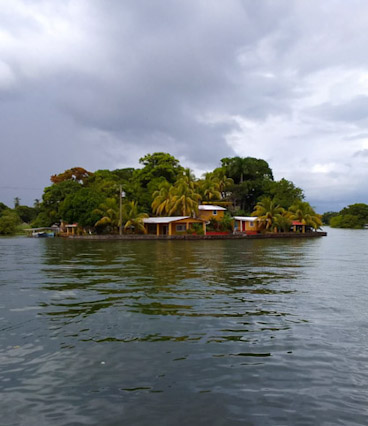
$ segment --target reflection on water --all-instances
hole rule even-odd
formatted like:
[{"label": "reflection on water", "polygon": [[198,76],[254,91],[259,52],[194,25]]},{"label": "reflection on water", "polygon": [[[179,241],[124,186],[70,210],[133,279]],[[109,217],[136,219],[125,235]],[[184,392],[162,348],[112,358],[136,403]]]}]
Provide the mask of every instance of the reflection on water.
[{"label": "reflection on water", "polygon": [[[275,247],[258,244],[247,245],[232,241],[188,242],[161,241],[135,242],[121,244],[101,242],[79,242],[73,243],[62,241],[44,246],[44,265],[42,269],[46,279],[41,288],[48,290],[40,306],[40,313],[50,318],[59,333],[58,323],[62,325],[62,332],[76,340],[101,342],[106,341],[130,342],[135,341],[161,341],[220,342],[233,341],[250,342],[259,339],[256,333],[261,331],[273,333],[290,328],[288,324],[303,321],[296,313],[288,312],[286,300],[298,290],[289,284],[299,276],[303,259],[302,244],[297,240],[291,244],[282,246],[283,254]],[[73,329],[82,322],[86,327]],[[96,323],[102,326],[97,334]]]},{"label": "reflection on water", "polygon": [[366,405],[368,374],[365,369],[368,359],[368,334],[366,330],[366,306],[368,299],[365,278],[368,272],[368,245],[365,233],[355,233],[353,240],[349,231],[333,231],[327,239],[271,241],[93,241],[37,240],[18,238],[0,239],[0,411],[5,425],[112,425],[121,424],[158,425],[307,424],[368,424]]}]

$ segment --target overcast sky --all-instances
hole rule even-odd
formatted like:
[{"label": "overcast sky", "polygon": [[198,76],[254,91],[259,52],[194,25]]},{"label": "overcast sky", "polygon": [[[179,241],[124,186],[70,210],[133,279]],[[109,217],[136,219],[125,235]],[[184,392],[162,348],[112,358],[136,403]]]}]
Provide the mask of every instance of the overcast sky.
[{"label": "overcast sky", "polygon": [[160,151],[169,152],[178,158],[183,166],[192,168],[197,175],[217,167],[224,156],[251,156],[268,160],[276,179],[285,177],[304,189],[307,200],[321,212],[338,209],[355,202],[368,202],[368,30],[368,2],[361,0],[214,0],[210,1],[194,0],[0,0],[0,114],[1,136],[0,173],[0,200],[13,207],[13,197],[20,196],[22,204],[32,205],[35,198],[39,198],[51,175],[75,166],[81,166],[91,171],[106,168],[138,167],[138,159],[145,154]]}]

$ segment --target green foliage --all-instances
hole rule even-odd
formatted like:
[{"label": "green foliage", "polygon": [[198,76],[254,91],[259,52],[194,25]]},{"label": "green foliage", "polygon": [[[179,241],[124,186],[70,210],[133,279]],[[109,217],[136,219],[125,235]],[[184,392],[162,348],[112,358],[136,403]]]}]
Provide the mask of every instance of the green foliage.
[{"label": "green foliage", "polygon": [[363,203],[357,203],[344,208],[338,213],[334,215],[330,220],[330,226],[337,228],[349,228],[356,229],[363,228],[368,222],[368,205]]},{"label": "green foliage", "polygon": [[140,212],[138,204],[134,201],[130,201],[124,205],[123,214],[123,218],[125,223],[124,228],[126,230],[132,230],[136,233],[145,233],[146,231],[144,225],[143,219],[148,217],[148,214]]},{"label": "green foliage", "polygon": [[43,227],[48,227],[55,223],[49,216],[49,214],[45,211],[41,211],[37,216],[34,221],[32,221],[30,225],[34,228]]},{"label": "green foliage", "polygon": [[140,159],[139,162],[145,166],[141,169],[135,170],[133,174],[132,180],[139,183],[142,187],[147,187],[148,183],[157,178],[165,178],[168,182],[173,183],[177,180],[178,176],[182,173],[183,169],[179,164],[179,160],[167,153],[159,152],[152,154],[148,154]]},{"label": "green foliage", "polygon": [[106,230],[106,228],[112,232],[117,232],[119,225],[119,219],[120,215],[119,210],[119,204],[115,198],[108,198],[98,206],[99,207],[93,210],[93,214],[97,215],[98,219],[94,224],[94,226],[103,230]]},{"label": "green foliage", "polygon": [[[41,203],[36,201],[34,210],[25,206],[17,206],[22,220],[32,221],[31,225],[35,227],[49,226],[62,220],[69,222],[77,222],[84,227],[96,226],[99,232],[117,232],[119,223],[119,195],[120,185],[125,193],[124,207],[133,201],[137,212],[128,215],[133,219],[143,213],[162,215],[195,215],[199,204],[202,200],[226,203],[227,208],[231,203],[233,213],[237,211],[244,215],[249,215],[257,204],[265,195],[273,197],[275,203],[285,208],[303,198],[302,190],[289,181],[283,179],[277,183],[273,181],[272,171],[266,161],[250,157],[243,158],[237,157],[222,159],[222,166],[206,174],[203,179],[197,180],[190,169],[184,169],[176,158],[167,153],[157,152],[140,158],[142,168],[138,169],[129,168],[113,170],[101,170],[91,173],[80,167],[71,168],[60,174],[52,176],[52,185],[45,188]],[[279,219],[279,228],[286,227],[286,221]],[[222,223],[218,228],[229,229],[229,225]],[[7,206],[0,204],[0,214]]]},{"label": "green foliage", "polygon": [[269,231],[276,231],[279,229],[280,223],[284,223],[282,217],[284,216],[285,210],[277,204],[272,199],[268,197],[263,197],[262,201],[258,202],[256,206],[252,215],[258,217],[261,226],[264,230]]},{"label": "green foliage", "polygon": [[221,231],[233,231],[234,221],[234,220],[231,215],[226,212],[220,221],[219,227]]},{"label": "green foliage", "polygon": [[279,181],[266,181],[264,187],[264,194],[269,197],[273,199],[275,203],[287,210],[292,205],[298,201],[302,201],[304,198],[303,190],[295,186],[292,182],[283,178]]},{"label": "green foliage", "polygon": [[199,223],[193,223],[192,226],[193,232],[194,230],[193,234],[194,233],[197,235],[204,235],[203,225]]},{"label": "green foliage", "polygon": [[330,212],[325,212],[322,216],[322,223],[325,225],[330,225],[330,222],[332,218],[338,216],[339,213],[338,212],[334,212],[328,211]]},{"label": "green foliage", "polygon": [[18,205],[15,209],[16,212],[22,221],[28,223],[32,222],[36,218],[37,214],[37,210],[34,208],[28,206],[22,205]]},{"label": "green foliage", "polygon": [[14,235],[16,232],[17,226],[19,225],[20,221],[18,215],[13,211],[9,210],[4,213],[3,214],[0,218],[0,235]]},{"label": "green foliage", "polygon": [[322,223],[321,215],[318,215],[310,205],[308,202],[298,201],[289,207],[288,215],[291,220],[295,220],[301,222],[303,225],[312,227],[316,230],[321,227]]},{"label": "green foliage", "polygon": [[225,170],[227,176],[233,180],[234,184],[228,188],[231,193],[230,197],[234,204],[235,208],[247,211],[252,211],[260,197],[264,195],[265,191],[264,189],[268,182],[273,180],[273,176],[272,171],[268,164],[265,160],[248,157],[245,158],[237,157],[231,158],[224,158],[221,160],[223,169]]},{"label": "green foliage", "polygon": [[1,216],[3,212],[7,210],[10,210],[10,208],[4,204],[5,203],[0,202],[0,214]]},{"label": "green foliage", "polygon": [[50,224],[58,222],[62,219],[62,215],[60,211],[63,202],[67,196],[73,194],[77,192],[82,188],[81,184],[73,180],[66,180],[59,183],[45,188],[43,196],[43,202],[41,208],[41,213],[45,213],[49,219]]},{"label": "green foliage", "polygon": [[364,225],[364,221],[356,215],[349,214],[345,214],[343,215],[338,215],[331,218],[330,222],[330,226],[334,228],[344,228],[357,229],[361,229]]},{"label": "green foliage", "polygon": [[103,200],[103,194],[97,193],[89,188],[80,188],[77,192],[68,194],[62,203],[61,203],[59,211],[61,219],[68,223],[77,223],[83,227],[93,227],[99,217],[95,210],[100,205]]}]

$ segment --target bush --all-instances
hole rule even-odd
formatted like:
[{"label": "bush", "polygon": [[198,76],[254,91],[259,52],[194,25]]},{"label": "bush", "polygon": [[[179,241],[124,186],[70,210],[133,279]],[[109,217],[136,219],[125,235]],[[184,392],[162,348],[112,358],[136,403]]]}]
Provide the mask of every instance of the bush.
[{"label": "bush", "polygon": [[19,223],[19,218],[16,214],[12,213],[7,213],[0,217],[0,234],[3,235],[14,235],[16,232],[17,226]]}]

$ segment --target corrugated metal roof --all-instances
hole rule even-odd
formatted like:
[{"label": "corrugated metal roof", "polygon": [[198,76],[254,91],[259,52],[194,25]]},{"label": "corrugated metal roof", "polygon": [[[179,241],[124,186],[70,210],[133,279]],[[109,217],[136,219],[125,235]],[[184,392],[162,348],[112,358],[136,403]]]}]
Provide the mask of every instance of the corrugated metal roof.
[{"label": "corrugated metal roof", "polygon": [[200,210],[204,210],[208,211],[219,210],[225,211],[227,209],[225,208],[220,206],[214,205],[199,205],[198,208]]},{"label": "corrugated metal roof", "polygon": [[173,216],[171,217],[152,217],[143,219],[143,222],[149,224],[157,224],[168,223],[178,221],[184,219],[190,218],[190,216]]},{"label": "corrugated metal roof", "polygon": [[246,221],[254,222],[255,221],[259,218],[257,217],[248,217],[238,216],[234,216],[234,218],[235,220]]}]

